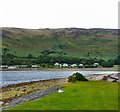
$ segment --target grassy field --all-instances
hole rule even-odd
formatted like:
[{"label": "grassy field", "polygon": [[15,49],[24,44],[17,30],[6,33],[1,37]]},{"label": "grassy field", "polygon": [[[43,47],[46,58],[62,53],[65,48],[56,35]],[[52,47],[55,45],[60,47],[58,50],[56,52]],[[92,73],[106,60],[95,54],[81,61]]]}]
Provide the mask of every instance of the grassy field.
[{"label": "grassy field", "polygon": [[113,83],[97,81],[93,82],[89,81],[91,82],[84,82],[68,83],[63,86],[64,90],[64,93],[55,93],[38,100],[29,102],[23,104],[10,109],[11,110],[118,110],[118,83]]},{"label": "grassy field", "polygon": [[37,30],[10,28],[3,28],[2,47],[5,48],[9,48],[10,52],[18,56],[25,56],[29,54],[30,53],[36,56],[40,54],[42,52],[47,50],[48,51],[54,51],[55,53],[51,55],[57,55],[57,54],[61,55],[62,53],[66,53],[66,55],[70,56],[83,57],[90,58],[88,57],[99,58],[105,58],[109,59],[110,58],[114,58],[117,56],[118,42],[117,34],[113,33],[112,34],[113,30],[109,31],[106,29],[103,31],[95,30],[87,32],[87,30],[80,31],[79,29],[70,29],[72,28],[66,29],[35,29]]}]

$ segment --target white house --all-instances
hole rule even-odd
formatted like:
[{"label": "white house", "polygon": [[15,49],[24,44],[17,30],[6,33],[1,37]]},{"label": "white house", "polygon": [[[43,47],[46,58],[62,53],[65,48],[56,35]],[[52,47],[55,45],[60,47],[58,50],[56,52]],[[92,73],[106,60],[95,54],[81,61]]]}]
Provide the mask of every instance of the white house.
[{"label": "white house", "polygon": [[16,66],[9,66],[8,69],[16,69],[18,67]]},{"label": "white house", "polygon": [[94,63],[93,66],[99,66],[99,63]]},{"label": "white house", "polygon": [[79,64],[79,67],[83,67],[84,65],[83,64]]},{"label": "white house", "polygon": [[36,65],[33,65],[30,67],[34,68],[38,68],[40,66]]},{"label": "white house", "polygon": [[55,66],[60,66],[60,64],[56,62],[54,65]]},{"label": "white house", "polygon": [[68,65],[69,64],[65,63],[61,66],[66,67],[68,67]]},{"label": "white house", "polygon": [[28,65],[21,65],[18,67],[24,68],[28,67]]},{"label": "white house", "polygon": [[8,65],[1,65],[0,68],[8,68]]},{"label": "white house", "polygon": [[77,67],[77,64],[72,64],[71,67]]},{"label": "white house", "polygon": [[60,64],[56,62],[54,65],[54,66],[58,67],[62,67],[62,64]]}]

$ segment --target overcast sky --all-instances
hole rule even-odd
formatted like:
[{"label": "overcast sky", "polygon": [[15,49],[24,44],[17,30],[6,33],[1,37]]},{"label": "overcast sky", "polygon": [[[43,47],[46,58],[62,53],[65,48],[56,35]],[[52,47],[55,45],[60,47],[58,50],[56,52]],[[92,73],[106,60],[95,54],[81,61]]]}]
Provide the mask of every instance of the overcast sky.
[{"label": "overcast sky", "polygon": [[0,26],[3,27],[11,27],[30,28],[62,28],[69,27],[88,28],[118,28],[118,1],[120,0],[0,0]]}]

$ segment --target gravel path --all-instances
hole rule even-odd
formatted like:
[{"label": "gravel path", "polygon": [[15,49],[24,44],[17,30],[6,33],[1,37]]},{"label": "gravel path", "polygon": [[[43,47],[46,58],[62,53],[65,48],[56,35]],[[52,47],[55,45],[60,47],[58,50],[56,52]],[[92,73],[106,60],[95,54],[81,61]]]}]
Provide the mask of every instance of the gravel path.
[{"label": "gravel path", "polygon": [[14,99],[9,103],[5,106],[1,108],[3,109],[1,110],[3,110],[16,106],[21,104],[25,102],[28,102],[29,101],[38,99],[49,94],[51,94],[59,90],[60,86],[61,85],[57,85],[57,86],[52,87],[46,90],[37,91],[33,93],[27,95]]}]

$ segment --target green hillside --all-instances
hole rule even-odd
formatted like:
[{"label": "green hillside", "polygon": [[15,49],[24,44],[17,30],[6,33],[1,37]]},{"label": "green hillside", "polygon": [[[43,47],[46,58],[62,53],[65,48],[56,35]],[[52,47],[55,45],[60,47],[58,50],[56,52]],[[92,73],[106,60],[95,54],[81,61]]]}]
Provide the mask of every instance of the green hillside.
[{"label": "green hillside", "polygon": [[65,55],[79,57],[88,57],[109,58],[113,58],[117,56],[118,43],[118,39],[117,30],[113,29],[91,29],[71,28],[51,29],[30,29],[12,28],[3,28],[2,31],[2,48],[8,48],[10,53],[13,53],[14,55],[21,56],[26,56],[29,54],[34,54],[32,55],[36,56],[40,55],[42,53],[46,53],[46,52],[50,55]]}]

